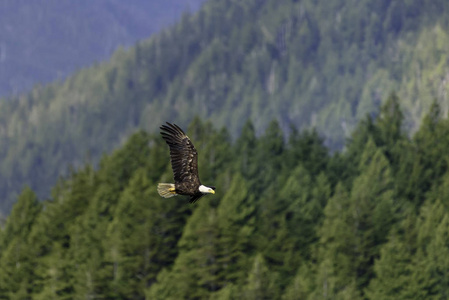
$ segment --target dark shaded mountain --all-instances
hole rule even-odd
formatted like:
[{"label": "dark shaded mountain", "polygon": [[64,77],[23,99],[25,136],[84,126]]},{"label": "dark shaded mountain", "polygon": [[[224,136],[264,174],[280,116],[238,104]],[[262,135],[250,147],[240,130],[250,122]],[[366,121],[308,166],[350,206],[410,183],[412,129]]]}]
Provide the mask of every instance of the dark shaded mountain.
[{"label": "dark shaded mountain", "polygon": [[203,0],[159,0],[145,1],[141,0],[133,1],[106,0],[92,1],[85,0],[77,1],[20,1],[4,0],[0,5],[0,96],[15,94],[28,90],[35,84],[62,79],[74,71],[98,61],[104,61],[120,46],[129,46],[138,40],[149,37],[153,33],[174,22],[186,10],[196,11]]},{"label": "dark shaded mountain", "polygon": [[5,209],[9,208],[24,184],[30,185],[40,198],[46,197],[57,177],[66,174],[69,166],[79,167],[86,161],[97,162],[102,154],[118,146],[139,127],[153,132],[167,120],[185,126],[196,116],[213,121],[216,127],[225,126],[233,137],[237,136],[247,119],[252,119],[257,133],[261,133],[272,119],[277,119],[284,132],[292,125],[298,128],[316,127],[332,150],[341,149],[357,121],[367,114],[375,115],[378,107],[392,90],[396,90],[403,108],[405,119],[404,127],[413,132],[434,99],[439,100],[443,116],[447,114],[449,103],[447,98],[449,71],[448,67],[449,23],[447,16],[449,4],[445,1],[332,1],[282,1],[274,0],[222,1],[208,1],[195,15],[184,15],[177,24],[127,50],[118,50],[108,62],[77,72],[63,82],[41,87],[0,106],[0,198]]}]

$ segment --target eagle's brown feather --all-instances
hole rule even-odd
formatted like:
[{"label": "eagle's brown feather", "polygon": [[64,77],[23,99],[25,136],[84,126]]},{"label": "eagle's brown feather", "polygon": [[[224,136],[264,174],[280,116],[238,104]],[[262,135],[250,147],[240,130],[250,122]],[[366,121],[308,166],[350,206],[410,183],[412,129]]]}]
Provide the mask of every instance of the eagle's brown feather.
[{"label": "eagle's brown feather", "polygon": [[198,154],[193,144],[183,130],[176,125],[167,122],[167,125],[163,125],[160,127],[162,136],[168,145],[170,149],[171,164],[173,169],[176,192],[178,194],[191,196],[191,201],[193,202],[203,195],[198,189],[201,184],[198,173]]}]

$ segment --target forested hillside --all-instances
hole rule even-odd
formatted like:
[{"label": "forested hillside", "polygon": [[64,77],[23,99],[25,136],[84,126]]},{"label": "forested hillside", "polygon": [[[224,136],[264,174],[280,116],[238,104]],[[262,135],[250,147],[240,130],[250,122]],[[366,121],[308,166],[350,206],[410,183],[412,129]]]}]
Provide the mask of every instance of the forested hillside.
[{"label": "forested hillside", "polygon": [[291,131],[287,142],[278,122],[272,121],[259,138],[251,121],[246,123],[236,141],[232,142],[226,129],[214,130],[210,123],[196,119],[190,124],[188,132],[199,152],[200,174],[204,183],[217,186],[216,195],[205,196],[193,205],[181,196],[165,199],[156,194],[157,182],[171,182],[168,148],[159,135],[154,136],[143,131],[133,134],[121,148],[102,158],[98,171],[87,163],[54,186],[51,200],[41,202],[30,188],[24,189],[0,233],[0,294],[3,299],[334,299],[445,299],[449,294],[448,271],[449,187],[448,153],[449,143],[449,120],[441,118],[441,108],[435,103],[411,139],[403,129],[403,116],[397,95],[391,94],[376,119],[366,118],[358,124],[343,153],[337,152],[331,155],[315,130]]},{"label": "forested hillside", "polygon": [[233,138],[238,136],[247,120],[251,119],[257,136],[264,132],[270,120],[277,119],[283,132],[287,133],[291,124],[300,129],[315,127],[325,137],[325,144],[333,150],[341,148],[357,122],[368,114],[375,115],[378,107],[394,89],[401,99],[407,131],[415,132],[423,115],[435,98],[439,102],[443,115],[447,115],[449,101],[447,97],[448,77],[448,2],[443,0],[423,1],[370,1],[340,0],[334,1],[290,0],[240,1],[210,0],[197,14],[184,16],[178,24],[126,51],[118,50],[110,61],[78,72],[63,82],[36,88],[30,93],[6,103],[0,103],[0,196],[2,209],[8,211],[24,184],[28,184],[40,198],[46,198],[58,176],[66,174],[69,165],[77,167],[88,161],[96,164],[103,153],[118,147],[138,128],[153,132],[162,122],[169,121],[185,126],[196,116],[212,121],[215,128],[226,127]]}]

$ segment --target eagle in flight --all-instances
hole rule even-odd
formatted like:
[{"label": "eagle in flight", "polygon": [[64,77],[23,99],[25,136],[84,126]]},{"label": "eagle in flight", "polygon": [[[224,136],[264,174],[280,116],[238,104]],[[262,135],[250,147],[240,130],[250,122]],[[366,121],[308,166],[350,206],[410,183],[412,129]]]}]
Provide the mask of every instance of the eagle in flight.
[{"label": "eagle in flight", "polygon": [[172,166],[174,177],[174,183],[158,183],[158,192],[162,197],[167,198],[179,195],[185,195],[190,196],[189,202],[193,203],[206,194],[215,194],[215,187],[208,187],[201,184],[198,173],[197,151],[187,135],[183,131],[182,129],[175,124],[167,123],[167,125],[163,125],[160,127],[162,136],[168,145],[170,149],[171,166]]}]

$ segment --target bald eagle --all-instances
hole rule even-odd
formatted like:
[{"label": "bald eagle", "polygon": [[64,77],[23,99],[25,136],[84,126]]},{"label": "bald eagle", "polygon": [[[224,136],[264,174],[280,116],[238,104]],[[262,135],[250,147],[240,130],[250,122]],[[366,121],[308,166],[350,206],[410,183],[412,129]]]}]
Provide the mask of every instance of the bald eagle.
[{"label": "bald eagle", "polygon": [[175,124],[167,123],[167,125],[163,125],[160,127],[162,136],[170,148],[171,163],[174,175],[175,184],[169,183],[158,183],[158,192],[162,197],[167,198],[179,195],[186,195],[190,196],[189,202],[193,203],[207,193],[215,194],[215,187],[208,187],[201,184],[198,173],[197,152],[193,144],[183,130]]}]

